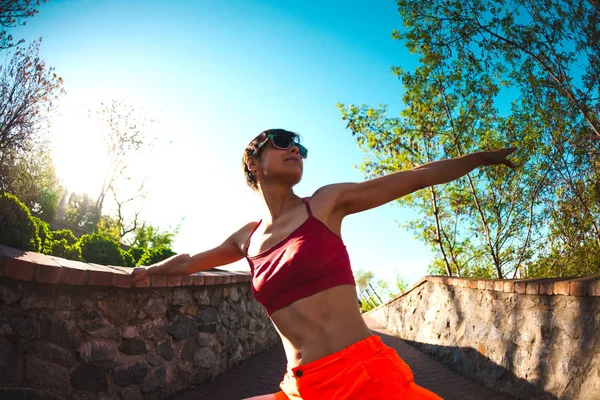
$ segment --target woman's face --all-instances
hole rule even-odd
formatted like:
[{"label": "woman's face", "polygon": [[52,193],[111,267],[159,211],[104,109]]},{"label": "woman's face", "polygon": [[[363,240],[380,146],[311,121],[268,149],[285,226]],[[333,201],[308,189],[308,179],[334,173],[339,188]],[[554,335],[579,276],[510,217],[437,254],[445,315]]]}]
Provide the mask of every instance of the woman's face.
[{"label": "woman's face", "polygon": [[280,149],[274,146],[270,138],[268,142],[264,147],[259,158],[256,163],[257,175],[258,180],[264,184],[268,184],[269,182],[286,183],[291,187],[300,182],[303,172],[303,160],[300,156],[298,147],[292,144],[286,149]]}]

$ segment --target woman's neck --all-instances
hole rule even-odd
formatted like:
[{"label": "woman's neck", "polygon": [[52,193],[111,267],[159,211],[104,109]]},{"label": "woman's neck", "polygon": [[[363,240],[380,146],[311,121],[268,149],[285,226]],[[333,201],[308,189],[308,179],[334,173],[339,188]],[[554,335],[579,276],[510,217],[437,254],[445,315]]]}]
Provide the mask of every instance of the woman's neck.
[{"label": "woman's neck", "polygon": [[265,205],[265,210],[264,212],[265,218],[262,219],[267,222],[271,222],[277,219],[289,209],[294,207],[299,197],[294,193],[292,188],[274,188],[266,190],[262,188],[259,192],[263,200],[263,204]]}]

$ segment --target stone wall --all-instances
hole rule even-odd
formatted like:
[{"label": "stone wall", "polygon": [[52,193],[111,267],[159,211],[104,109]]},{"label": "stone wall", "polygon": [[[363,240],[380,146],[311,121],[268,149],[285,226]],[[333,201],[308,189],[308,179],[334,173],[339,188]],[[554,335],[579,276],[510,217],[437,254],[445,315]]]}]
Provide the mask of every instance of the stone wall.
[{"label": "stone wall", "polygon": [[370,316],[400,337],[440,360],[456,371],[508,396],[521,399],[574,399],[600,400],[600,277],[580,279],[542,280],[476,280],[441,277],[426,277],[398,297],[370,312]]},{"label": "stone wall", "polygon": [[128,268],[80,263],[0,246],[0,399],[165,399],[179,391],[215,378],[241,361],[278,343],[279,339],[263,308],[253,299],[250,289],[250,276],[242,272],[208,271],[191,276],[177,277],[155,276],[134,285]]}]

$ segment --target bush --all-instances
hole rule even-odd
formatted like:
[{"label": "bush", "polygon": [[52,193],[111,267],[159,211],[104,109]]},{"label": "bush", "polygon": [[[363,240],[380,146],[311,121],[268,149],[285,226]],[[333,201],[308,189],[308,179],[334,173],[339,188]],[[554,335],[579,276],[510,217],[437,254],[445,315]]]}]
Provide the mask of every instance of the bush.
[{"label": "bush", "polygon": [[32,216],[32,219],[36,225],[38,230],[38,234],[40,238],[41,247],[40,250],[43,254],[51,254],[52,245],[53,237],[52,232],[48,223],[35,216]]},{"label": "bush", "polygon": [[50,247],[50,253],[46,253],[54,256],[63,258],[71,260],[80,261],[82,257],[82,253],[81,248],[78,243],[71,244],[67,239],[63,238],[61,239],[52,241]]},{"label": "bush", "polygon": [[79,243],[81,250],[82,259],[86,262],[96,263],[104,265],[125,266],[126,263],[122,255],[122,251],[117,243],[111,239],[98,233],[84,235],[80,238]]},{"label": "bush", "polygon": [[73,245],[77,243],[77,239],[74,235],[72,231],[67,229],[63,229],[63,230],[54,231],[50,232],[52,233],[53,240],[57,241],[65,239],[69,245]]},{"label": "bush", "polygon": [[138,247],[131,247],[128,252],[132,256],[134,261],[134,265],[138,265],[138,263],[147,250],[146,248]]},{"label": "bush", "polygon": [[135,260],[133,256],[130,252],[119,249],[123,260],[124,260],[125,266],[130,267],[132,268],[136,266],[136,264]]},{"label": "bush", "polygon": [[38,233],[38,227],[29,210],[17,197],[7,193],[2,193],[0,196],[0,243],[12,247],[23,250],[39,252],[41,248],[41,240]]},{"label": "bush", "polygon": [[170,249],[164,246],[159,246],[159,247],[147,249],[143,256],[140,259],[137,264],[139,266],[148,266],[166,259],[176,254]]}]

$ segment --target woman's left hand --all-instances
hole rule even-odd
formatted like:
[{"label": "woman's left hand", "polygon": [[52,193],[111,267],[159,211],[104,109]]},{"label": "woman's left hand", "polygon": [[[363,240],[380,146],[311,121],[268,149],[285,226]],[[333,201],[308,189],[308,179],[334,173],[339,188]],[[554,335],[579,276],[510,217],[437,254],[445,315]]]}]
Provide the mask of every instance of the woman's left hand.
[{"label": "woman's left hand", "polygon": [[516,168],[517,164],[507,159],[508,156],[518,149],[515,147],[510,147],[497,150],[493,150],[481,152],[482,156],[482,165],[486,166],[493,165],[497,165],[502,164],[507,166],[512,169]]}]

